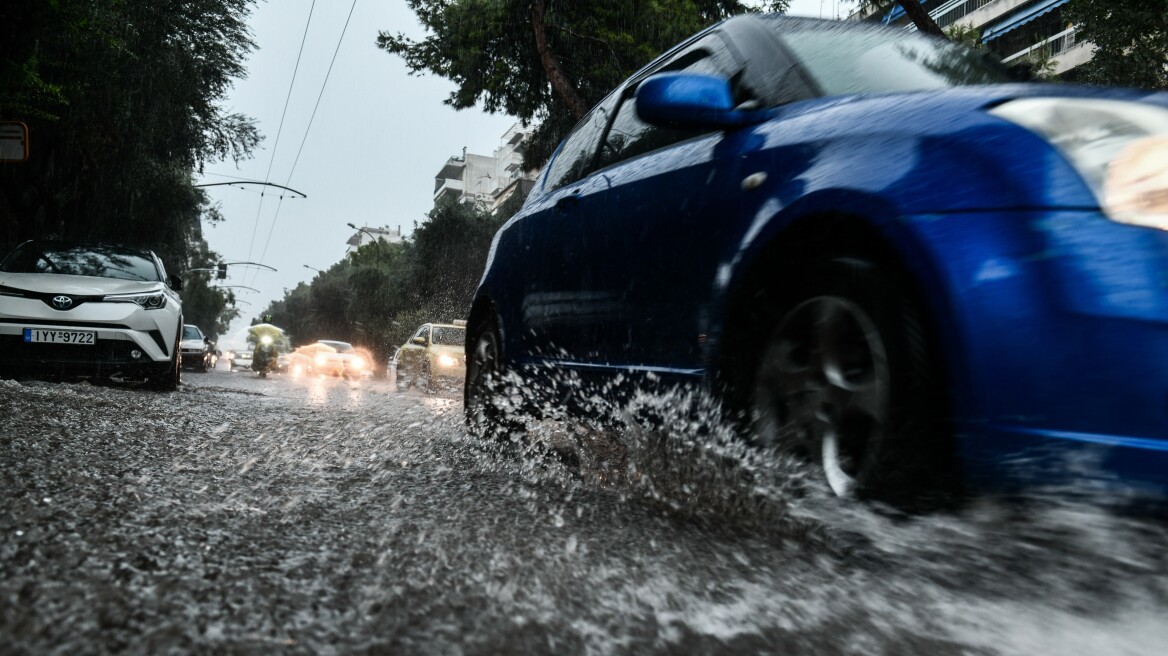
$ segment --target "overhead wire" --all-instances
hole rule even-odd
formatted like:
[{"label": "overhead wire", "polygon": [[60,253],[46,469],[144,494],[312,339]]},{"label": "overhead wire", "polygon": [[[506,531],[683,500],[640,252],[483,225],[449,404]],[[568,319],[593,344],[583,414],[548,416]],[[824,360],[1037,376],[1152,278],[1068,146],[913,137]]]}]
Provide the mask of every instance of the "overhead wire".
[{"label": "overhead wire", "polygon": [[[347,17],[335,49],[311,115],[292,166],[285,181],[285,187],[289,184],[309,135],[315,116],[318,110],[338,55],[358,0],[353,0]],[[263,261],[274,231],[282,204],[282,197],[273,218],[269,233],[259,259]],[[253,275],[253,281],[258,273],[256,271]]]},{"label": "overhead wire", "polygon": [[[297,76],[314,11],[316,0],[312,0],[308,17],[306,23],[292,77],[286,97],[285,103],[271,154],[267,171],[264,178],[264,182],[269,182],[271,172],[291,97]],[[264,194],[261,192],[253,227],[253,233],[250,241],[247,260],[251,261],[257,232],[263,205]]]}]

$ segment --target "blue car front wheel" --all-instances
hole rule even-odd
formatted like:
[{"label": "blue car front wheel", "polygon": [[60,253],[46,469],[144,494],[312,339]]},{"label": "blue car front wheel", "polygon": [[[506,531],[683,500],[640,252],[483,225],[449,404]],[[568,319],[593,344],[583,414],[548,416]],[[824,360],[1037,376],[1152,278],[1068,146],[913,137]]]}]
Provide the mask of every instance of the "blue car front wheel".
[{"label": "blue car front wheel", "polygon": [[952,489],[951,440],[945,429],[943,395],[919,308],[905,284],[870,261],[840,257],[808,270],[799,289],[792,289],[784,296],[777,324],[768,337],[753,381],[753,438],[763,447],[804,457],[817,465],[829,489],[839,497],[880,499],[902,505],[915,505]]},{"label": "blue car front wheel", "polygon": [[468,328],[466,372],[464,387],[464,408],[467,427],[470,433],[477,437],[504,442],[510,440],[512,436],[523,432],[523,423],[517,415],[523,411],[514,403],[514,381],[509,380],[508,369],[503,360],[502,340],[498,317],[492,312],[486,312]]}]

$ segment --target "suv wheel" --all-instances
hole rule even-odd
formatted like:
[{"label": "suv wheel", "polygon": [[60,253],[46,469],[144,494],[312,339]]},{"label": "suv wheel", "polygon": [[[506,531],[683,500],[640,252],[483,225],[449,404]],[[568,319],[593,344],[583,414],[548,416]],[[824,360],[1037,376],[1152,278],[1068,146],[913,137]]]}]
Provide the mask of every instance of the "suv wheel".
[{"label": "suv wheel", "polygon": [[172,392],[176,391],[180,381],[181,358],[180,353],[180,342],[176,339],[173,349],[172,357],[168,363],[156,366],[156,371],[150,375],[147,381],[147,386],[152,389],[164,392]]}]

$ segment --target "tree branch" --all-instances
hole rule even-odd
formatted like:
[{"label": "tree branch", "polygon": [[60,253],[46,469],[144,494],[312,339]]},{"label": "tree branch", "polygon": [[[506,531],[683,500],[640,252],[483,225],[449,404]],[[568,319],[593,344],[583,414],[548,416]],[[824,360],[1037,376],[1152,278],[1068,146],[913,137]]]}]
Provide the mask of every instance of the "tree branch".
[{"label": "tree branch", "polygon": [[544,0],[534,0],[531,9],[533,27],[537,50],[542,65],[554,92],[558,95],[577,120],[582,119],[588,108],[565,75],[549,46],[547,36],[547,27],[544,20],[545,5]]}]

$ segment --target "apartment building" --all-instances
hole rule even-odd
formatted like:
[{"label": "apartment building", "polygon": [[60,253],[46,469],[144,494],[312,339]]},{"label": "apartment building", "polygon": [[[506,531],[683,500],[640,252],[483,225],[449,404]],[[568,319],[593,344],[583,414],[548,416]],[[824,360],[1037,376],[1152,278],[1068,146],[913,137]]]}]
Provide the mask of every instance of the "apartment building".
[{"label": "apartment building", "polygon": [[446,197],[451,196],[464,203],[475,203],[493,212],[517,192],[525,193],[531,189],[538,171],[524,171],[522,167],[522,145],[531,131],[516,123],[502,135],[499,147],[490,156],[467,153],[465,147],[461,156],[450,157],[437,174],[435,180],[434,199],[435,203]]},{"label": "apartment building", "polygon": [[[957,24],[978,28],[984,45],[1009,64],[1034,54],[1050,58],[1053,74],[1061,76],[1089,60],[1094,52],[1091,43],[1075,40],[1075,27],[1062,17],[1062,11],[1068,0],[920,0],[923,6],[942,29]],[[900,6],[896,6],[881,17],[883,23],[912,30],[916,29]]]}]

